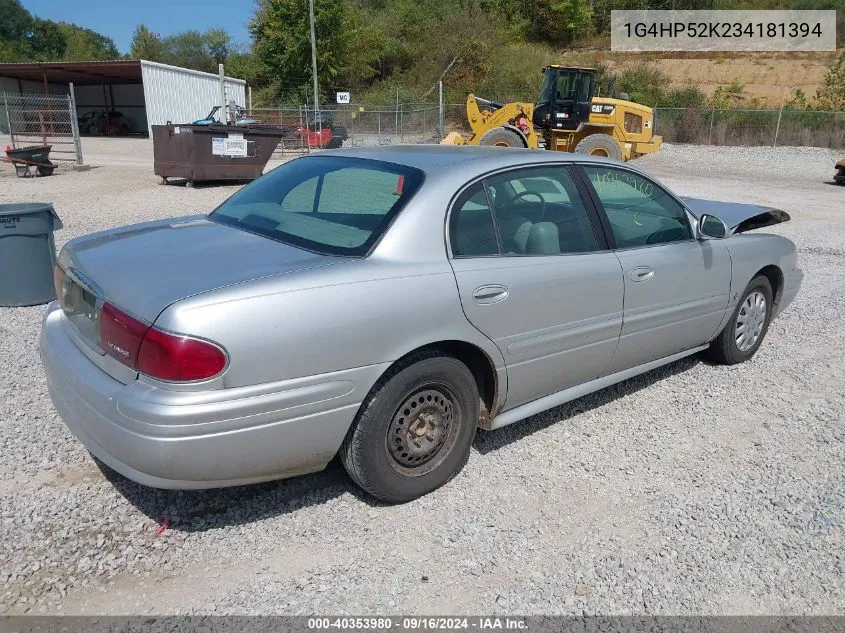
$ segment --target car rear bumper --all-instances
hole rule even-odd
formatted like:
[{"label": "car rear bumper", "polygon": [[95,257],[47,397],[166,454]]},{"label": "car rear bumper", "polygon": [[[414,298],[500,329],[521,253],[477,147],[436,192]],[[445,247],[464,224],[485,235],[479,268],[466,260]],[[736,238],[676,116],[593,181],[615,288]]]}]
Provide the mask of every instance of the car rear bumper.
[{"label": "car rear bumper", "polygon": [[201,391],[170,391],[138,380],[126,385],[110,377],[83,354],[67,333],[64,314],[53,306],[45,317],[39,341],[51,399],[69,429],[96,457],[131,480],[152,487],[178,489],[211,488],[253,483],[322,470],[336,453],[364,397],[386,366],[376,365],[259,386]]},{"label": "car rear bumper", "polygon": [[777,303],[775,316],[780,314],[788,307],[798,294],[804,277],[803,271],[797,268],[784,276],[784,285]]}]

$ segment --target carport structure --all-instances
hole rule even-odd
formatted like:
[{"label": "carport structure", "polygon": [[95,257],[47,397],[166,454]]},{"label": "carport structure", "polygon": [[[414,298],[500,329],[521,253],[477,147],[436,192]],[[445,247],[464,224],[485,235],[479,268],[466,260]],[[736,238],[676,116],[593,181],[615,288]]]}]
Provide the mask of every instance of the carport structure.
[{"label": "carport structure", "polygon": [[[149,135],[152,125],[173,122],[189,122],[204,117],[212,107],[220,103],[220,79],[217,75],[143,60],[115,60],[87,62],[45,62],[0,64],[0,93],[58,95],[70,95],[75,102],[76,117],[82,117],[91,112],[120,113],[127,129],[117,131]],[[225,82],[226,99],[245,107],[246,81],[226,77]],[[107,132],[115,130],[107,121],[104,127]]]}]

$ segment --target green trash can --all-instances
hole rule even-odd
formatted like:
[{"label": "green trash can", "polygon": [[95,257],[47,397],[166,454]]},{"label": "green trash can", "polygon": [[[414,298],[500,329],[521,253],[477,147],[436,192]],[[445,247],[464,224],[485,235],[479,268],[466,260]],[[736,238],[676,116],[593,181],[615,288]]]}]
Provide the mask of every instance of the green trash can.
[{"label": "green trash can", "polygon": [[18,203],[14,204],[0,204],[0,272],[0,307],[30,306],[47,303],[55,298],[53,279],[53,269],[56,258],[53,231],[63,227],[51,203]]}]

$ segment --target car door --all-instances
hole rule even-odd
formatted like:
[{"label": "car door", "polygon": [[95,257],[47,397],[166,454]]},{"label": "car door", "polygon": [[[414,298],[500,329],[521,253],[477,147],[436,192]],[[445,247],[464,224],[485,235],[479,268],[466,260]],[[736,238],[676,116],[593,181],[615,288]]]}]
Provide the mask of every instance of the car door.
[{"label": "car door", "polygon": [[471,323],[497,344],[505,359],[508,377],[507,409],[598,377],[613,355],[621,328],[623,282],[619,261],[607,247],[598,219],[583,186],[564,165],[513,169],[470,185],[456,199],[451,209],[448,226],[451,261],[465,314]]},{"label": "car door", "polygon": [[584,164],[582,168],[600,208],[601,216],[622,267],[625,289],[623,326],[618,347],[608,373],[622,370],[699,346],[711,339],[723,318],[728,304],[731,276],[730,255],[721,240],[695,240],[689,215],[681,203],[652,180],[626,168]]}]

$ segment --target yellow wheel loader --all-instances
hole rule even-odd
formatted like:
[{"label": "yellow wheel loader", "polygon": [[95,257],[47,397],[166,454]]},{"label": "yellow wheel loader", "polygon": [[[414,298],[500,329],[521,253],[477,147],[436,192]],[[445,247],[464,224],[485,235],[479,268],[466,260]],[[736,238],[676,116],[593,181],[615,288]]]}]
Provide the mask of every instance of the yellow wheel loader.
[{"label": "yellow wheel loader", "polygon": [[542,68],[544,77],[537,104],[516,102],[504,104],[497,103],[469,95],[466,102],[467,118],[473,135],[468,139],[456,132],[450,133],[440,144],[461,144],[536,148],[604,156],[626,161],[659,150],[663,138],[653,134],[654,116],[652,108],[629,101],[627,95],[622,93],[623,99],[594,97],[596,69],[564,67],[553,65]]}]

